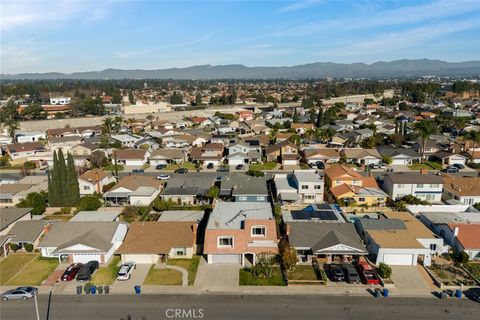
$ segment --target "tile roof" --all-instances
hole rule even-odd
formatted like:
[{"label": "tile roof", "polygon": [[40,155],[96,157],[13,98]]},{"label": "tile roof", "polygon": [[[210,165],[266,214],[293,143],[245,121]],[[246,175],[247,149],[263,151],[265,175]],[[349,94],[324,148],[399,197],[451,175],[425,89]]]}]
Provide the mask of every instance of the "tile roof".
[{"label": "tile roof", "polygon": [[449,226],[453,231],[456,226],[459,230],[457,237],[458,240],[465,249],[480,249],[480,224],[474,224],[470,225],[462,224],[449,224]]},{"label": "tile roof", "polygon": [[102,180],[110,175],[106,172],[100,169],[92,169],[80,175],[79,179],[86,181],[96,181],[97,179]]}]

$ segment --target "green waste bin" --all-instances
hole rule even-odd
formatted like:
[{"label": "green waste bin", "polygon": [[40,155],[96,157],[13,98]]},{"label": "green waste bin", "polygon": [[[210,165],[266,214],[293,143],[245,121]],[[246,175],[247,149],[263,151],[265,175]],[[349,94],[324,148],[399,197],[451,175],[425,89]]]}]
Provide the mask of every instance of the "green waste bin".
[{"label": "green waste bin", "polygon": [[105,294],[109,294],[110,290],[109,286],[105,286],[104,288]]}]

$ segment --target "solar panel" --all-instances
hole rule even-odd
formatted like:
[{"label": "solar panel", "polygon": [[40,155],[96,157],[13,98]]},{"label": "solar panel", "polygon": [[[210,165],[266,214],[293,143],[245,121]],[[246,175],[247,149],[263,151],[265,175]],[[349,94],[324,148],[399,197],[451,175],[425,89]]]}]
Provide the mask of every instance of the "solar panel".
[{"label": "solar panel", "polygon": [[331,221],[338,220],[337,216],[335,214],[332,210],[321,210],[313,211],[297,210],[293,210],[295,211],[291,211],[292,218],[295,220],[310,220],[315,219],[327,221]]}]

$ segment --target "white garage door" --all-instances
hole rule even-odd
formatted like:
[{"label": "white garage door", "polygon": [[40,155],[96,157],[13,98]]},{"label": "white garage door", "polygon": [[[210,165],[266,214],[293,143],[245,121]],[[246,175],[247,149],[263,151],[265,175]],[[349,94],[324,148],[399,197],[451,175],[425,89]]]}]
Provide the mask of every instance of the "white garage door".
[{"label": "white garage door", "polygon": [[460,164],[465,165],[465,159],[459,158],[450,158],[449,164],[452,165],[456,164]]},{"label": "white garage door", "polygon": [[407,160],[405,159],[392,159],[392,164],[395,165],[405,165],[407,164]]},{"label": "white garage door", "polygon": [[388,265],[413,265],[414,254],[384,254],[384,257],[383,262]]},{"label": "white garage door", "polygon": [[156,264],[159,258],[159,255],[153,254],[123,254],[121,255],[122,259],[123,264],[124,263],[129,261],[133,261],[137,264]]},{"label": "white garage door", "polygon": [[79,262],[80,263],[86,263],[94,260],[99,262],[100,264],[101,262],[101,255],[99,254],[74,254],[73,257],[73,262],[75,263]]},{"label": "white garage door", "polygon": [[239,255],[230,255],[226,254],[220,255],[216,254],[218,255],[212,255],[212,263],[236,263],[240,264],[241,262],[241,256]]}]

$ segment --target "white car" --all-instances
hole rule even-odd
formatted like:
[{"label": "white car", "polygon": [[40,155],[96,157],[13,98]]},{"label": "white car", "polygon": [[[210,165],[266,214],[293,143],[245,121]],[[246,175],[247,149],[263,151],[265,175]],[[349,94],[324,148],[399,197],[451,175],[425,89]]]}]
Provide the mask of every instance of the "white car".
[{"label": "white car", "polygon": [[171,177],[167,174],[159,174],[161,175],[157,176],[157,180],[169,180],[170,178]]},{"label": "white car", "polygon": [[120,268],[117,274],[117,280],[128,280],[130,279],[134,269],[136,268],[136,264],[133,262],[126,262],[120,266]]}]

